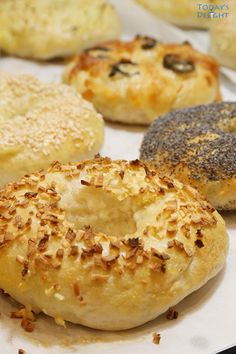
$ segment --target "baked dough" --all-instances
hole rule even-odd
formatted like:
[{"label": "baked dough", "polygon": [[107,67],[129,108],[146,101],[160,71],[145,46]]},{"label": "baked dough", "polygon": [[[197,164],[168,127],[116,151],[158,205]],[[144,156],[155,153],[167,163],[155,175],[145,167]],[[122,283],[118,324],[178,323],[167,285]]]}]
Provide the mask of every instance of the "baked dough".
[{"label": "baked dough", "polygon": [[[210,6],[215,6],[220,4],[223,0],[205,0],[202,2],[198,0],[139,0],[135,0],[140,4],[157,16],[175,24],[183,27],[194,28],[209,28],[209,27],[213,21],[212,21],[210,13],[211,9]],[[220,13],[224,13],[227,7],[224,7],[222,11],[218,10],[216,11]],[[223,5],[226,3],[225,0]]]},{"label": "baked dough", "polygon": [[236,210],[236,103],[225,102],[225,103],[206,105],[174,112],[155,121],[149,129],[144,138],[141,148],[141,159],[150,161],[156,165],[161,173],[174,176],[183,182],[190,184],[198,189],[217,209],[226,210]]},{"label": "baked dough", "polygon": [[60,158],[61,161],[65,162],[94,156],[99,150],[103,142],[103,119],[94,109],[91,104],[86,101],[71,88],[65,85],[53,83],[54,84],[42,84],[35,78],[31,76],[23,75],[16,76],[4,73],[0,73],[0,181],[0,185],[17,179],[25,174],[41,168],[45,168],[53,161]]},{"label": "baked dough", "polygon": [[194,189],[177,181],[167,178],[160,179],[155,170],[136,160],[131,162],[103,159],[99,158],[72,165],[62,165],[56,163],[46,172],[33,174],[5,187],[0,194],[1,217],[0,222],[0,287],[22,304],[36,312],[41,311],[55,318],[57,323],[63,324],[65,320],[104,330],[121,330],[138,326],[154,318],[204,284],[220,270],[224,263],[228,246],[228,240],[223,219]]},{"label": "baked dough", "polygon": [[74,86],[84,98],[92,102],[97,110],[108,120],[131,124],[150,124],[156,117],[175,109],[218,101],[220,97],[218,75],[218,64],[210,57],[195,50],[187,43],[181,45],[167,44],[161,44],[152,38],[144,36],[138,36],[130,42],[113,41],[91,48],[75,58],[66,68],[63,77],[64,82]]},{"label": "baked dough", "polygon": [[236,41],[234,40],[236,37],[236,28],[235,24],[236,14],[236,4],[235,0],[228,0],[227,2],[223,0],[204,0],[204,3],[197,0],[135,0],[141,5],[157,16],[167,21],[183,27],[194,28],[210,28],[210,54],[218,60],[223,65],[236,70]]},{"label": "baked dough", "polygon": [[58,57],[63,57],[73,55],[80,52],[82,49],[95,44],[100,41],[108,40],[118,38],[120,34],[120,22],[117,14],[113,7],[104,0],[59,0],[55,1],[51,0],[5,0],[0,2],[0,48],[7,53],[21,57],[34,58],[42,60]]},{"label": "baked dough", "polygon": [[236,1],[228,1],[229,7],[229,15],[225,18],[217,20],[212,21],[210,35],[210,53],[223,65],[236,70],[236,24],[235,26],[236,18]]}]

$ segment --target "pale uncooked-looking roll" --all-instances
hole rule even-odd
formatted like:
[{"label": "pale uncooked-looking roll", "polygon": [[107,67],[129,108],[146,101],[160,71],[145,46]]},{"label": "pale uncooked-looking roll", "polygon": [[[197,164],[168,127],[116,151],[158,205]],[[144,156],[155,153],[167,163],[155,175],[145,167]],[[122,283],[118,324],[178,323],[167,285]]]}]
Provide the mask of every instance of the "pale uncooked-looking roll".
[{"label": "pale uncooked-looking roll", "polygon": [[211,6],[218,3],[213,0],[206,0],[202,2],[198,0],[142,0],[135,0],[140,4],[153,13],[157,16],[164,19],[177,25],[185,27],[208,28],[211,22],[210,10],[209,5]]},{"label": "pale uncooked-looking roll", "polygon": [[227,17],[219,19],[214,19],[211,24],[210,37],[210,52],[212,56],[213,56],[223,65],[236,70],[236,2],[234,1],[226,1],[229,5],[229,13]]},{"label": "pale uncooked-looking roll", "polygon": [[153,319],[203,285],[211,278],[217,274],[224,264],[228,246],[228,239],[223,219],[193,188],[166,177],[160,179],[156,170],[137,160],[130,162],[96,158],[79,164],[63,165],[55,162],[48,171],[33,174],[5,187],[0,193],[0,287],[22,304],[36,312],[42,311],[55,318],[57,323],[63,324],[65,320],[104,330],[121,330],[135,327]]},{"label": "pale uncooked-looking roll", "polygon": [[95,44],[100,41],[112,39],[119,37],[120,31],[120,22],[117,14],[114,8],[105,0],[20,0],[5,0],[0,2],[0,48],[7,53],[23,57],[41,59],[43,60],[56,57],[65,57],[79,53],[82,49]]},{"label": "pale uncooked-looking roll", "polygon": [[17,76],[4,73],[0,73],[0,185],[15,180],[25,174],[41,168],[45,168],[53,161],[59,159],[65,162],[94,156],[99,150],[103,142],[103,119],[94,109],[92,105],[86,101],[71,88],[65,85],[53,83],[51,84],[43,84],[32,76],[22,75]]}]

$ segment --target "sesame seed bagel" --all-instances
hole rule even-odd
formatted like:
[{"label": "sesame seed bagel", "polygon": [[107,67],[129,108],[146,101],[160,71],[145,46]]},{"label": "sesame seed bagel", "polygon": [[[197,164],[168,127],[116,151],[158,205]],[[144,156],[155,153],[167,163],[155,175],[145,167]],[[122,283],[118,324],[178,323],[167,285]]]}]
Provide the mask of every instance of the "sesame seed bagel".
[{"label": "sesame seed bagel", "polygon": [[98,157],[78,164],[64,165],[56,162],[45,173],[41,172],[24,177],[16,183],[7,185],[0,193],[0,208],[1,212],[0,225],[0,287],[22,304],[36,312],[42,311],[46,314],[54,317],[58,324],[63,324],[65,320],[104,330],[121,330],[135,327],[153,319],[189,294],[203,285],[221,269],[225,261],[228,245],[228,238],[223,219],[193,188],[166,177],[160,179],[156,170],[138,161],[113,161]]},{"label": "sesame seed bagel", "polygon": [[176,111],[155,121],[149,129],[144,138],[141,148],[141,159],[149,161],[156,165],[161,174],[173,175],[184,183],[190,184],[198,189],[217,209],[224,210],[236,210],[236,103],[225,102],[216,104],[198,106],[193,108]]},{"label": "sesame seed bagel", "polygon": [[35,170],[47,167],[53,161],[60,158],[62,162],[72,161],[94,156],[99,150],[103,141],[103,119],[94,109],[91,104],[86,101],[71,88],[65,85],[53,83],[54,84],[42,84],[35,78],[31,76],[21,75],[17,76],[3,73],[0,73],[0,95],[1,99],[0,114],[0,185],[17,179],[25,174]]},{"label": "sesame seed bagel", "polygon": [[5,0],[0,2],[0,47],[4,52],[22,57],[33,58],[43,60],[58,57],[64,57],[74,55],[87,47],[95,44],[100,41],[108,40],[118,38],[120,33],[120,22],[117,14],[114,8],[105,0],[59,0],[55,1],[51,0]]},{"label": "sesame seed bagel", "polygon": [[66,68],[62,78],[64,82],[75,87],[84,98],[92,102],[97,110],[108,120],[131,124],[150,124],[156,117],[175,109],[192,106],[204,103],[209,103],[220,100],[220,93],[218,77],[218,65],[214,59],[195,50],[187,43],[180,45],[159,43],[155,39],[145,36],[138,36],[129,42],[119,41],[111,41],[89,49],[73,59]]}]

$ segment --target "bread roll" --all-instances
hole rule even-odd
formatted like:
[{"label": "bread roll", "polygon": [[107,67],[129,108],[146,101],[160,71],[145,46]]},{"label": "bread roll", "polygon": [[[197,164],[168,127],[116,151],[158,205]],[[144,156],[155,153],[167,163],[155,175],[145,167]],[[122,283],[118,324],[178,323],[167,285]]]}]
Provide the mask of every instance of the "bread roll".
[{"label": "bread roll", "polygon": [[174,24],[185,27],[192,28],[192,27],[199,28],[208,28],[211,22],[211,18],[209,14],[210,10],[209,6],[214,6],[214,0],[204,0],[204,2],[200,2],[199,0],[144,0],[136,0],[139,4],[143,6],[157,16]]},{"label": "bread roll", "polygon": [[5,187],[0,193],[1,216],[0,221],[0,287],[22,304],[36,312],[42,311],[46,314],[55,318],[57,323],[63,324],[65,320],[104,330],[121,330],[135,327],[153,319],[203,285],[211,278],[217,274],[224,264],[228,246],[228,239],[223,219],[194,189],[175,180],[159,177],[156,170],[138,161],[127,162],[96,158],[97,159],[70,165],[62,165],[55,162],[48,171],[33,174]]},{"label": "bread roll", "polygon": [[171,175],[179,179],[184,183],[190,184],[201,192],[211,203],[215,207],[220,210],[236,210],[236,114],[236,102],[223,102],[223,103],[204,105],[188,109],[180,110],[169,114],[154,122],[145,135],[141,148],[141,159],[154,163],[162,174],[166,174]]},{"label": "bread roll", "polygon": [[59,0],[55,1],[51,0],[5,0],[0,2],[0,48],[5,52],[12,55],[43,60],[58,57],[65,57],[74,55],[87,47],[95,44],[100,41],[118,38],[120,33],[120,22],[117,14],[114,8],[105,0]]},{"label": "bread roll", "polygon": [[129,42],[119,41],[111,41],[89,49],[73,59],[71,63],[66,67],[63,77],[64,82],[75,87],[84,98],[92,102],[97,110],[108,120],[129,124],[141,124],[148,125],[159,116],[176,109],[197,105],[203,103],[209,103],[220,100],[220,95],[218,65],[214,59],[193,49],[189,43],[179,44],[163,44],[152,38],[145,36],[138,36]]},{"label": "bread roll", "polygon": [[15,180],[22,176],[35,170],[47,167],[52,162],[60,158],[64,163],[70,160],[79,160],[87,157],[91,157],[98,152],[102,145],[103,141],[103,119],[94,109],[91,104],[86,101],[70,87],[60,84],[43,84],[32,76],[22,75],[17,76],[3,73],[0,73],[0,98],[1,96],[0,114],[0,185]]},{"label": "bread roll", "polygon": [[229,13],[227,17],[219,19],[214,19],[211,24],[210,39],[210,51],[211,55],[215,57],[221,64],[232,69],[236,70],[236,1],[228,1]]}]

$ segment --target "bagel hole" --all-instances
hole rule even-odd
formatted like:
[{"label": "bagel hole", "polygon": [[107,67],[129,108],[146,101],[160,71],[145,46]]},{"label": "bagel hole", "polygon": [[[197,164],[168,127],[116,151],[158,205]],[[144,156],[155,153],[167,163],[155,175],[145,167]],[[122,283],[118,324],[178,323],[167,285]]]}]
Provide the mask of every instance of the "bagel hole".
[{"label": "bagel hole", "polygon": [[130,197],[121,201],[117,199],[115,195],[100,189],[85,186],[81,188],[77,192],[72,195],[76,202],[71,205],[70,210],[67,216],[69,221],[74,223],[75,227],[81,230],[85,226],[89,226],[96,232],[101,232],[111,236],[115,236],[121,238],[128,234],[134,234],[137,229],[134,218],[133,203]]}]

